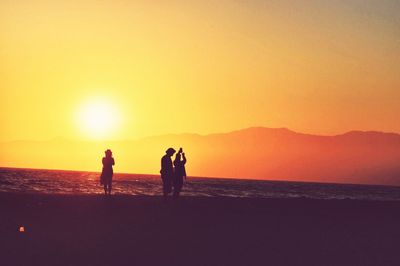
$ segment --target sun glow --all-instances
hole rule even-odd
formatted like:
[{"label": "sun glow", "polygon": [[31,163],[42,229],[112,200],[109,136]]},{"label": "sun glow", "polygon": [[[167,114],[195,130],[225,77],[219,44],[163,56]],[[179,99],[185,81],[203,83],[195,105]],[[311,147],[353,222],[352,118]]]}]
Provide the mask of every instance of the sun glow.
[{"label": "sun glow", "polygon": [[110,138],[119,128],[121,120],[121,116],[119,111],[115,104],[114,104],[109,101],[101,99],[94,99],[86,102],[82,105],[77,113],[77,120],[79,129],[89,138],[98,139]]}]

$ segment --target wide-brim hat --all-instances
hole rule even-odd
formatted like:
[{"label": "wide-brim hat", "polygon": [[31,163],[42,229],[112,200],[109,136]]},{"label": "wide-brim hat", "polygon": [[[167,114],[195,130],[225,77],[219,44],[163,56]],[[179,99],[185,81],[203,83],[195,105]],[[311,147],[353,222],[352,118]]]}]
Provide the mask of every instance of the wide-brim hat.
[{"label": "wide-brim hat", "polygon": [[175,153],[176,151],[176,150],[172,148],[168,148],[166,151],[166,153]]}]

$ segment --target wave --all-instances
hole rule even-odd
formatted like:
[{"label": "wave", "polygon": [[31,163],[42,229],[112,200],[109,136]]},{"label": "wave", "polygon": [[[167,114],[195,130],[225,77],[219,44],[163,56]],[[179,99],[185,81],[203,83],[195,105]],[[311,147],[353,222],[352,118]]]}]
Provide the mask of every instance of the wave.
[{"label": "wave", "polygon": [[[194,177],[188,177],[181,195],[191,196],[222,197],[282,198],[340,199],[373,200],[400,200],[400,187],[372,185],[334,184],[255,180],[225,179]],[[91,172],[52,170],[20,169],[0,168],[0,192],[40,193],[63,194],[102,194],[103,190],[99,183],[99,173]],[[131,195],[162,195],[161,181],[158,176],[130,174],[115,174],[113,184],[113,193]]]}]

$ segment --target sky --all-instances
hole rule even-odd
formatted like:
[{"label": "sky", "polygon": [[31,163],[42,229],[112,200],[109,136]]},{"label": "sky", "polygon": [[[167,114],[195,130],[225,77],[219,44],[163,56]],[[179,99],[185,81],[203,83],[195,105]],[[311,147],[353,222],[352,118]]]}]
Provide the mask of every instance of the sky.
[{"label": "sky", "polygon": [[171,133],[194,133],[205,134],[229,131],[253,126],[286,127],[296,131],[316,134],[333,135],[356,129],[400,132],[400,1],[381,0],[277,1],[109,1],[1,0],[0,5],[0,141],[25,140],[45,140],[59,137],[73,139],[105,139],[124,140]]}]

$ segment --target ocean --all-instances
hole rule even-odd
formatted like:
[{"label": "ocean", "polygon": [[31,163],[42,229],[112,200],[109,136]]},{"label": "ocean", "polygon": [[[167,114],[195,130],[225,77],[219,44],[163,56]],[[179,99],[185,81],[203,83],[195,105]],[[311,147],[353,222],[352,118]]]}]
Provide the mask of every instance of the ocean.
[{"label": "ocean", "polygon": [[[382,201],[400,201],[400,187],[375,185],[338,184],[279,181],[253,180],[188,177],[183,189],[182,196],[229,197],[274,198],[299,198],[322,199],[348,199]],[[51,170],[0,168],[0,192],[35,193],[70,194],[100,194],[104,193],[102,188],[99,184],[99,173],[94,172]],[[161,180],[159,176],[132,174],[121,174],[115,173],[113,180],[113,194],[138,195],[162,195]]]}]

